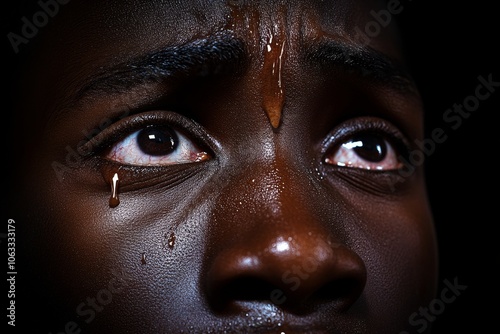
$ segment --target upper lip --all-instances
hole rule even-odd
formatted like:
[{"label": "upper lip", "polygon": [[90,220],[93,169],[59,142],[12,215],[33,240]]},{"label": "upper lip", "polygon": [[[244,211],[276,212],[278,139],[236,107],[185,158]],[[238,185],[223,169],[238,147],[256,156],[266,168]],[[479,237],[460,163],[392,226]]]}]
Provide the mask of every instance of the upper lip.
[{"label": "upper lip", "polygon": [[335,319],[333,314],[329,317],[321,316],[317,313],[301,314],[287,313],[273,305],[248,302],[250,305],[244,302],[240,302],[237,309],[233,314],[215,318],[207,323],[194,325],[194,331],[191,327],[188,333],[197,334],[219,333],[236,334],[326,334],[345,333],[339,329],[345,325],[344,321],[350,321],[341,318]]},{"label": "upper lip", "polygon": [[316,323],[295,325],[291,324],[283,323],[272,320],[270,323],[262,324],[257,324],[249,322],[244,322],[236,324],[223,324],[219,326],[209,326],[199,330],[194,330],[190,329],[189,333],[198,334],[218,333],[237,334],[284,334],[282,333],[291,334],[322,334],[333,333],[325,329],[327,328]]},{"label": "upper lip", "polygon": [[292,327],[270,329],[258,328],[249,328],[247,327],[243,328],[239,327],[235,328],[228,328],[224,327],[219,329],[204,329],[200,331],[193,330],[189,329],[189,333],[198,334],[226,333],[229,334],[292,334],[327,334],[332,333],[325,330],[318,330],[312,329],[306,326],[306,327]]}]

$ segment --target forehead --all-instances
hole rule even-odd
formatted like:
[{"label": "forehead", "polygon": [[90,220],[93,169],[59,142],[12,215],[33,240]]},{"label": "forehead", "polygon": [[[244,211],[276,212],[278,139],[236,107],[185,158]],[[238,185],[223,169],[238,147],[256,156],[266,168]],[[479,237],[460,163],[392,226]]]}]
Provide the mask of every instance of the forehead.
[{"label": "forehead", "polygon": [[64,11],[68,12],[72,10],[76,13],[87,18],[93,17],[96,21],[104,19],[109,22],[116,18],[119,27],[133,23],[144,25],[152,24],[161,25],[171,28],[172,33],[192,29],[196,26],[204,26],[208,24],[215,28],[218,24],[226,22],[230,17],[232,11],[237,8],[248,10],[255,10],[260,12],[261,17],[269,17],[285,12],[297,17],[313,12],[330,24],[337,25],[354,21],[370,14],[370,10],[376,10],[388,6],[383,0],[360,0],[356,1],[342,0],[313,0],[309,1],[297,0],[226,0],[204,1],[198,0],[176,1],[153,0],[149,1],[142,0],[106,1],[88,0],[90,1],[73,0],[70,5],[66,5]]},{"label": "forehead", "polygon": [[[69,94],[78,90],[85,79],[114,66],[170,46],[182,45],[189,42],[227,31],[243,42],[250,57],[257,66],[262,66],[266,46],[274,36],[279,35],[280,43],[287,43],[287,56],[290,60],[285,67],[292,70],[303,65],[300,61],[292,61],[309,42],[322,37],[352,45],[365,43],[367,37],[364,31],[371,25],[377,25],[379,29],[369,37],[369,47],[400,63],[404,63],[397,42],[397,28],[385,2],[376,0],[350,1],[346,0],[316,1],[252,1],[232,0],[208,1],[112,0],[108,1],[86,0],[73,0],[59,7],[58,12],[37,38],[37,47],[32,54],[31,66],[26,66],[24,70],[30,78],[28,83],[40,98],[49,101],[59,101]],[[390,14],[386,21],[391,20],[391,24],[380,25],[373,15],[382,11]],[[44,82],[51,82],[50,91],[41,93],[40,88],[49,89]],[[392,8],[397,0],[391,0]]]},{"label": "forehead", "polygon": [[[167,45],[178,44],[222,30],[233,30],[240,37],[246,39],[260,39],[273,27],[280,25],[286,31],[290,38],[296,38],[300,35],[310,37],[319,32],[333,34],[357,42],[360,32],[364,32],[367,24],[377,24],[375,13],[382,11],[388,12],[389,16],[370,37],[371,43],[387,49],[387,52],[395,53],[391,46],[394,42],[393,37],[395,25],[386,23],[393,21],[385,1],[375,0],[350,1],[346,0],[314,1],[280,0],[270,1],[258,0],[254,1],[236,0],[204,1],[198,0],[186,1],[136,0],[86,1],[74,0],[61,7],[57,15],[52,19],[49,39],[57,35],[58,44],[77,49],[82,45],[86,51],[98,50],[113,53],[117,44],[131,51],[139,47],[152,49]],[[397,0],[390,0],[391,7],[402,7]]]}]

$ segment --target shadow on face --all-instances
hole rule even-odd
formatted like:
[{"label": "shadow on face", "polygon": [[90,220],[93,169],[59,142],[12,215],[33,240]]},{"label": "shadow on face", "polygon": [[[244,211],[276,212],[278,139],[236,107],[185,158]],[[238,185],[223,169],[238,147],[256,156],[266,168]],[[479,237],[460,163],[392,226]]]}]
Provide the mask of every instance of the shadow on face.
[{"label": "shadow on face", "polygon": [[206,2],[114,1],[105,2],[73,1],[67,4],[51,1],[54,14],[36,37],[17,45],[24,60],[15,108],[18,123],[12,130],[25,132],[18,143],[20,155],[16,176],[22,177],[13,210],[22,227],[23,247],[20,256],[31,264],[25,286],[34,315],[40,315],[36,327],[55,332],[225,333],[381,333],[413,329],[409,316],[434,298],[436,274],[436,249],[432,219],[428,205],[418,145],[422,140],[422,103],[398,47],[397,29],[391,19],[404,8],[402,4],[346,1]]}]

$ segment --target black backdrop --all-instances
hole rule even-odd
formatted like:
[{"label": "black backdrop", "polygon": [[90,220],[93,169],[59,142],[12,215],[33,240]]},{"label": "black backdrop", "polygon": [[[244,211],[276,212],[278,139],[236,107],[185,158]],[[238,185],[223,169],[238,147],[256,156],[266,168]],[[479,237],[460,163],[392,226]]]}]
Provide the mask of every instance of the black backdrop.
[{"label": "black backdrop", "polygon": [[[496,191],[499,184],[497,172],[500,165],[497,161],[495,148],[498,143],[500,102],[500,87],[476,107],[473,103],[479,75],[487,79],[490,74],[493,81],[500,83],[499,50],[500,17],[493,2],[479,1],[472,2],[440,1],[422,1],[414,0],[408,3],[396,19],[401,24],[405,47],[415,78],[422,94],[427,111],[426,126],[428,139],[434,129],[441,128],[446,131],[447,139],[444,143],[437,144],[434,152],[428,156],[426,164],[429,194],[435,217],[440,251],[440,291],[446,287],[443,281],[457,282],[468,287],[451,303],[445,304],[444,311],[434,320],[434,333],[458,333],[467,328],[476,333],[490,332],[498,328],[499,292],[496,273],[500,263],[496,225],[500,223],[495,206],[500,197]],[[443,118],[448,109],[465,102],[470,103],[471,115],[454,129]]]},{"label": "black backdrop", "polygon": [[[403,42],[416,81],[422,94],[427,111],[426,123],[427,135],[429,139],[433,129],[444,128],[448,137],[444,143],[436,144],[435,149],[427,158],[426,164],[429,194],[435,218],[440,252],[440,291],[446,287],[444,280],[468,286],[452,303],[446,303],[443,312],[434,319],[434,333],[454,333],[470,328],[479,333],[496,329],[499,294],[496,272],[500,264],[496,227],[500,221],[495,211],[498,181],[496,155],[498,116],[500,109],[500,87],[488,98],[480,102],[478,107],[456,130],[443,120],[444,113],[455,104],[461,104],[470,96],[474,96],[479,76],[486,78],[491,75],[493,81],[500,82],[499,51],[500,16],[493,2],[482,1],[458,3],[450,1],[401,0],[404,10],[395,17],[402,29]],[[3,23],[5,28],[11,18],[17,23],[21,14],[10,10],[10,2],[3,7],[3,13],[7,19]],[[9,57],[14,56],[7,39],[3,40],[8,49],[5,63],[9,69]],[[10,152],[12,140],[7,139],[6,155]],[[4,126],[8,125],[8,115],[4,115]]]}]

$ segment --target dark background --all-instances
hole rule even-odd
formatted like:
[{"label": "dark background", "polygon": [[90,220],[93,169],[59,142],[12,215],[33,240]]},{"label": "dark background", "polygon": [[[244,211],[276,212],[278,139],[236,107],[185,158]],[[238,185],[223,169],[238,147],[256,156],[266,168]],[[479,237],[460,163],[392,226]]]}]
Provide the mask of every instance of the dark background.
[{"label": "dark background", "polygon": [[[412,72],[423,97],[426,110],[426,132],[429,139],[432,129],[443,128],[448,136],[446,142],[436,145],[434,152],[427,157],[426,165],[429,195],[435,218],[440,254],[440,280],[439,293],[445,287],[443,280],[455,281],[468,287],[455,301],[445,305],[444,312],[433,321],[434,333],[454,333],[469,328],[474,332],[488,332],[497,328],[499,289],[496,273],[500,265],[496,226],[500,221],[497,215],[496,204],[499,181],[496,145],[498,141],[496,134],[500,132],[497,121],[500,110],[500,87],[486,100],[481,102],[479,108],[454,131],[443,119],[443,114],[456,103],[461,104],[467,96],[474,94],[480,76],[487,78],[491,73],[494,82],[500,82],[499,51],[500,16],[494,6],[494,2],[479,1],[458,3],[450,1],[401,0],[404,10],[393,18],[401,25],[404,46]],[[33,11],[15,11],[9,7],[16,7],[11,1],[3,6],[5,36],[12,29],[7,25],[11,21],[18,27],[20,17]],[[8,40],[4,37],[5,54],[4,64],[8,73],[13,53]],[[4,127],[8,127],[9,117],[9,96],[6,96],[7,107],[3,114]],[[4,153],[9,157],[14,139],[8,137],[3,142],[8,144]]]},{"label": "dark background", "polygon": [[448,138],[444,143],[436,145],[435,153],[429,155],[426,163],[429,194],[435,218],[440,252],[440,293],[445,286],[442,281],[446,279],[452,282],[457,278],[458,284],[468,286],[455,301],[446,305],[444,312],[434,320],[434,333],[457,333],[465,330],[476,333],[498,331],[499,289],[496,273],[500,263],[496,225],[500,222],[497,212],[499,167],[496,148],[498,143],[500,102],[500,87],[487,99],[481,102],[478,109],[455,130],[451,129],[443,119],[443,114],[456,103],[461,105],[465,98],[475,94],[479,76],[486,78],[491,73],[494,81],[500,83],[499,50],[500,18],[493,2],[479,1],[472,2],[442,1],[422,1],[415,0],[403,2],[405,8],[396,18],[402,29],[403,40],[413,73],[422,95],[426,109],[427,139],[434,128],[445,129]]}]

